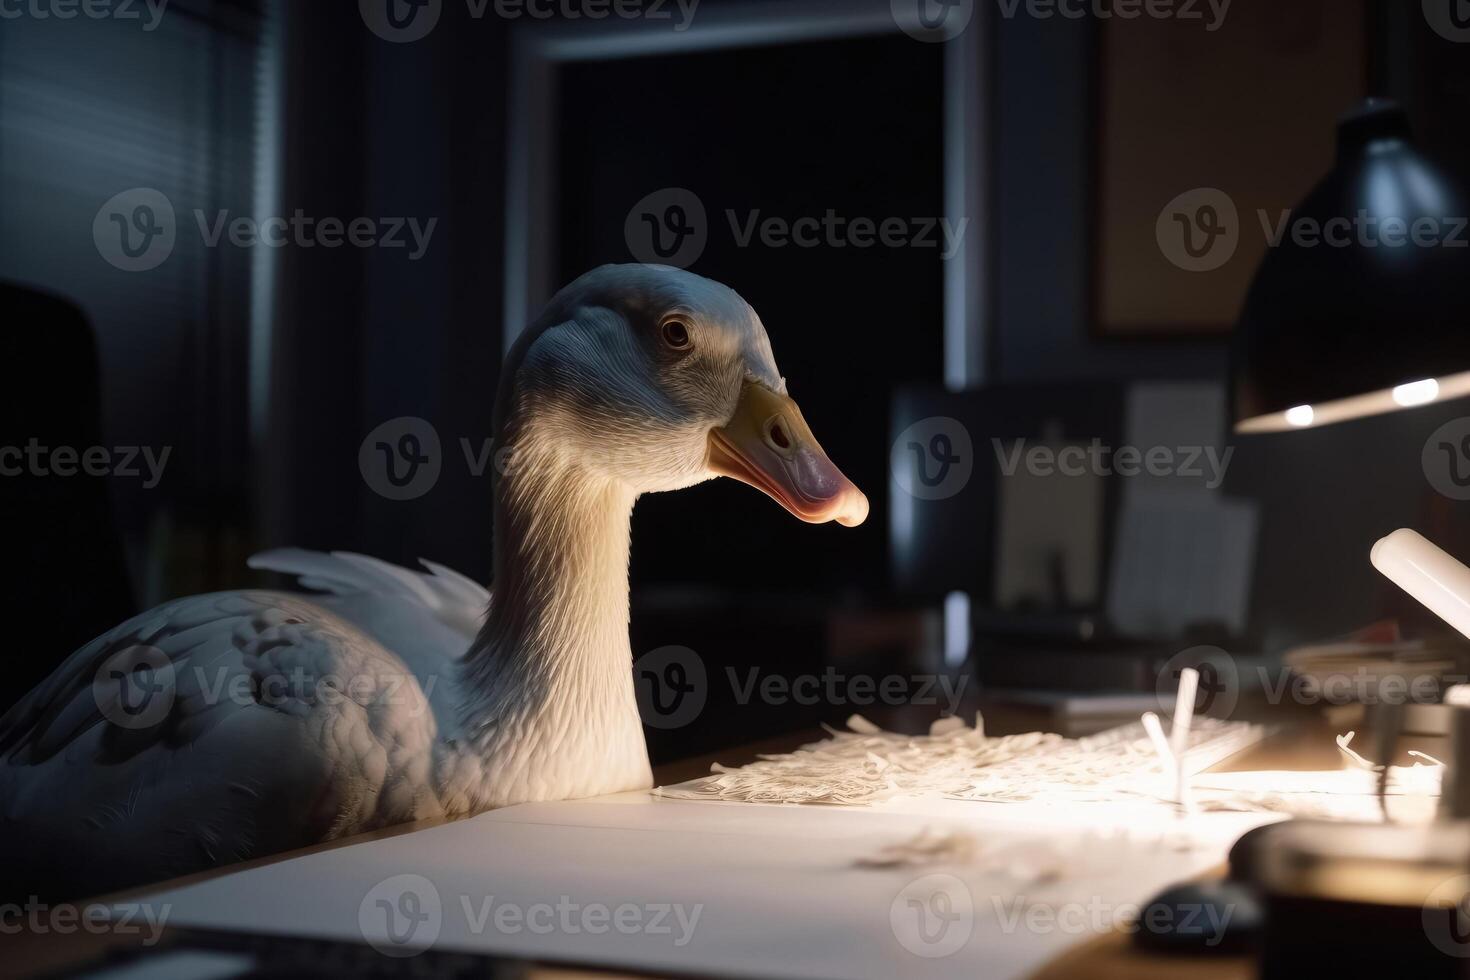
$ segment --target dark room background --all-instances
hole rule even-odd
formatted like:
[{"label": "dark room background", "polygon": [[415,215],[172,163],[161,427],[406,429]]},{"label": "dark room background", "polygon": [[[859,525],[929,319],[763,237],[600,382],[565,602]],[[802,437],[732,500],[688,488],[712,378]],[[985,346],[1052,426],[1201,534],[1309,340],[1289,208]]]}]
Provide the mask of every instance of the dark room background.
[{"label": "dark room background", "polygon": [[[0,280],[60,299],[61,309],[12,306],[3,361],[9,388],[3,442],[23,442],[58,405],[97,406],[74,423],[106,447],[171,447],[162,478],[2,484],[9,574],[0,614],[21,627],[3,700],[8,703],[122,613],[188,592],[268,582],[243,566],[250,551],[281,544],[358,551],[408,565],[422,555],[488,582],[493,529],[488,474],[474,472],[459,447],[487,439],[506,331],[509,208],[515,35],[566,25],[500,18],[445,0],[437,29],[413,43],[392,43],[367,28],[357,2],[173,0],[154,29],[123,21],[0,21]],[[945,44],[920,43],[894,29],[817,40],[803,35],[804,2],[702,0],[700,16],[754,8],[773,25],[791,24],[791,40],[623,57],[575,57],[548,79],[557,147],[555,172],[535,175],[555,220],[524,232],[547,247],[555,286],[602,262],[632,261],[623,223],[635,201],[664,187],[690,188],[708,208],[709,242],[691,270],[731,284],[761,313],[782,368],[826,450],[870,495],[875,518],[857,533],[806,528],[748,489],[724,482],[641,502],[633,521],[634,653],[673,642],[697,649],[708,664],[818,670],[836,658],[918,658],[944,594],[899,587],[892,572],[889,457],[891,404],[901,388],[945,386],[946,267],[938,249],[741,247],[726,215],[940,216],[946,213],[946,126],[975,124],[983,152],[970,168],[982,195],[967,257],[977,282],[968,385],[1167,380],[1224,385],[1227,338],[1115,339],[1098,335],[1091,318],[1098,22],[1004,16],[1002,4],[976,2],[974,27]],[[1405,611],[1367,563],[1367,546],[1389,527],[1415,525],[1452,551],[1470,549],[1470,531],[1420,479],[1416,458],[1427,434],[1464,406],[1446,405],[1283,439],[1240,441],[1227,491],[1261,504],[1249,634],[1266,651]],[[1470,173],[1470,48],[1434,34],[1413,2],[1365,5],[1365,88],[1403,100],[1424,148],[1456,174]],[[435,221],[422,256],[407,248],[205,248],[194,216],[290,214]],[[403,415],[429,420],[445,447],[442,472],[431,493],[402,502],[375,493],[359,473],[358,448],[374,427]],[[93,218],[114,193],[156,187],[175,208],[179,235],[168,263],[143,276],[98,257]],[[747,733],[795,728],[815,719],[796,708],[763,707],[741,716]],[[653,746],[662,755],[716,746],[716,714]],[[79,311],[91,328],[100,387],[89,393],[74,368],[88,359],[85,331],[62,329]],[[1299,118],[1288,94],[1256,109],[1330,134],[1334,118]],[[955,85],[967,86],[978,115],[955,121]],[[1329,0],[1296,0],[1311,19],[1340,15]],[[973,74],[954,71],[953,45],[968,45]]]}]

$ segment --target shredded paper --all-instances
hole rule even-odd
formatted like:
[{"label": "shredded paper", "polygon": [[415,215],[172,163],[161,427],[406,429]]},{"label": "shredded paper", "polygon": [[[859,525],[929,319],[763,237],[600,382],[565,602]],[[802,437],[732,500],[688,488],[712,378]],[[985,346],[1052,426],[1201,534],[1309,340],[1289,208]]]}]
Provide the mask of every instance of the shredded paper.
[{"label": "shredded paper", "polygon": [[[1123,793],[1138,793],[1139,776],[1158,777],[1160,762],[1140,722],[1077,740],[1040,732],[988,737],[978,714],[974,728],[957,718],[940,719],[926,735],[907,735],[884,731],[857,714],[847,721],[849,732],[827,729],[832,737],[783,754],[764,755],[742,768],[713,765],[711,775],[654,791],[671,798],[785,804],[868,805],[897,797],[932,795],[985,802],[1018,802],[1062,797],[1069,800],[1114,798]],[[1261,738],[1265,730],[1259,726],[1204,717],[1195,720],[1185,758],[1190,772],[1198,772]]]}]

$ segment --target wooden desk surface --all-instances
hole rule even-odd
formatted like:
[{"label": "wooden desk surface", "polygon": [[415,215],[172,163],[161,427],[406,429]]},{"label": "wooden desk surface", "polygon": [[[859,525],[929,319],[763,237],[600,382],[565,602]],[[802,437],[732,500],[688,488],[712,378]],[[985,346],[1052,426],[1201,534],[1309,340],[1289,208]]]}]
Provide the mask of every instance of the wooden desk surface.
[{"label": "wooden desk surface", "polygon": [[[1184,958],[1143,953],[1135,950],[1128,935],[1119,931],[1077,945],[1038,974],[1036,980],[1089,977],[1142,979],[1174,977],[1186,971],[1205,980],[1232,980],[1255,975],[1251,957]],[[22,976],[77,970],[115,950],[141,942],[141,938],[75,932],[66,935],[23,932],[5,938],[6,955],[0,963],[0,974]],[[1308,723],[1291,726],[1216,767],[1221,771],[1260,769],[1333,769],[1341,765],[1331,734],[1324,725]],[[434,825],[437,821],[394,827],[249,862],[241,863],[96,899],[100,903],[124,901],[182,885],[333,848],[396,836]],[[762,753],[788,751],[797,745],[820,737],[820,732],[804,731],[705,756],[682,760],[655,768],[656,783],[664,785],[706,774],[712,761],[738,766]],[[533,964],[527,975],[535,980],[630,977],[635,975],[557,964]],[[1030,730],[1047,727],[1029,712],[987,713],[987,729],[998,732]],[[1421,739],[1403,748],[1418,748],[1432,753],[1439,747]],[[173,930],[165,929],[162,947],[175,937]]]}]

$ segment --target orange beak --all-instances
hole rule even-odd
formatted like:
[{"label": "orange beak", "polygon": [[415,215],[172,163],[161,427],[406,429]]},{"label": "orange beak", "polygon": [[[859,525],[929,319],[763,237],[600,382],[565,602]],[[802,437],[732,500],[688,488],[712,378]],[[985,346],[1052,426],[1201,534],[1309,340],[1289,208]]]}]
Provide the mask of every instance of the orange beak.
[{"label": "orange beak", "polygon": [[761,490],[803,521],[817,524],[835,520],[845,526],[858,526],[868,517],[868,499],[829,459],[809,429],[795,401],[753,381],[746,381],[734,415],[725,426],[710,431],[707,465],[713,472],[739,480]]}]

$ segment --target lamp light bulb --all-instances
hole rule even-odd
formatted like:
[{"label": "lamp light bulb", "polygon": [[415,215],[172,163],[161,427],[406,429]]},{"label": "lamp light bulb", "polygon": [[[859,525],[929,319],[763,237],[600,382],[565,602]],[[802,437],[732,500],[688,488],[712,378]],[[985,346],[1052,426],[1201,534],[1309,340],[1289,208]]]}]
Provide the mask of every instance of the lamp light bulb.
[{"label": "lamp light bulb", "polygon": [[1410,407],[1429,403],[1437,398],[1439,391],[1438,383],[1435,379],[1431,378],[1395,386],[1392,391],[1392,397],[1397,404],[1404,407]]},{"label": "lamp light bulb", "polygon": [[1311,405],[1299,405],[1287,410],[1285,414],[1286,421],[1292,426],[1301,427],[1310,426],[1313,422],[1315,413]]}]

